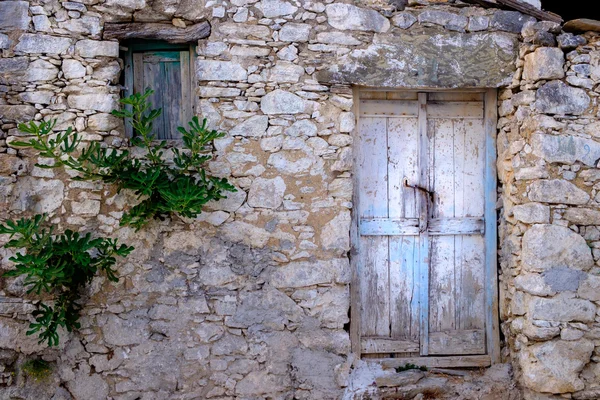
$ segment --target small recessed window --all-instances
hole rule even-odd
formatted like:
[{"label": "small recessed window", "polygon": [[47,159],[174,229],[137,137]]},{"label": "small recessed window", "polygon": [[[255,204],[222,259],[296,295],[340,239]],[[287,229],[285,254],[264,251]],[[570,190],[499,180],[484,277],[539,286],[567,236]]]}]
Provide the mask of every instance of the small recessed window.
[{"label": "small recessed window", "polygon": [[[124,97],[136,93],[144,93],[147,87],[155,90],[149,99],[155,109],[162,109],[162,113],[153,123],[155,138],[163,140],[178,140],[181,136],[177,130],[179,126],[186,126],[194,115],[192,89],[194,84],[193,63],[194,52],[192,45],[184,44],[179,45],[162,42],[147,41],[125,42],[122,55],[125,65],[124,82]],[[134,135],[132,126],[127,122],[125,131],[130,138]]]}]

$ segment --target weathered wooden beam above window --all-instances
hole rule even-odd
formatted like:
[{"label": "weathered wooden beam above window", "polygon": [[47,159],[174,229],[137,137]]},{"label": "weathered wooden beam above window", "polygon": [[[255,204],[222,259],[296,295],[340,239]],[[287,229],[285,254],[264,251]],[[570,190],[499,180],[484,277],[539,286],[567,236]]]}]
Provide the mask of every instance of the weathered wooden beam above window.
[{"label": "weathered wooden beam above window", "polygon": [[144,39],[161,40],[170,43],[186,43],[193,42],[208,37],[211,31],[210,24],[205,21],[183,28],[177,27],[169,23],[106,23],[104,26],[104,32],[103,37],[105,40],[110,39],[127,40],[125,39]]}]

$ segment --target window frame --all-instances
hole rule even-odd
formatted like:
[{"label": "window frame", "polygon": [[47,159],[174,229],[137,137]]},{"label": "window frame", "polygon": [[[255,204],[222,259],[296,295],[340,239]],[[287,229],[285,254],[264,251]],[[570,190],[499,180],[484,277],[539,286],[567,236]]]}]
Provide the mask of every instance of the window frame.
[{"label": "window frame", "polygon": [[[123,79],[122,94],[123,98],[130,96],[134,94],[134,53],[142,53],[156,51],[185,51],[189,52],[189,72],[190,100],[191,116],[196,115],[196,99],[195,90],[198,84],[195,72],[195,65],[197,57],[196,44],[194,43],[173,44],[163,41],[153,40],[134,39],[124,42],[120,47],[121,57],[124,63],[123,68]],[[125,135],[129,138],[133,138],[133,128],[130,122],[125,120]],[[181,139],[171,139],[167,141],[181,142]]]}]

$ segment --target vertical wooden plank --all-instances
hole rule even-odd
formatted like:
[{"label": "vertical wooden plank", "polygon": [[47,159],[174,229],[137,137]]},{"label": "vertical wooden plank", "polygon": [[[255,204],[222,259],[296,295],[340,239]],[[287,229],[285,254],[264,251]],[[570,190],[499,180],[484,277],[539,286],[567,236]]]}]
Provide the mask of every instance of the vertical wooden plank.
[{"label": "vertical wooden plank", "polygon": [[[361,248],[365,250],[360,253],[361,273],[361,304],[362,308],[361,331],[361,337],[371,336],[386,337],[390,335],[389,306],[389,252],[387,236],[371,236],[361,238]],[[363,178],[359,183],[359,190],[361,194],[361,200],[359,214],[361,218],[388,217],[388,199],[387,118],[364,118],[359,121],[359,166]]]},{"label": "vertical wooden plank", "polygon": [[[166,90],[161,91],[163,104],[164,128],[163,136],[158,138],[169,140],[176,139],[180,136],[177,131],[177,127],[183,125],[181,109],[183,107],[182,98],[183,87],[182,89],[181,61],[175,62],[161,62],[161,69],[162,85]],[[179,60],[179,51],[174,53]]]},{"label": "vertical wooden plank", "polygon": [[[354,177],[353,204],[352,221],[350,233],[351,247],[350,258],[350,262],[352,270],[352,278],[350,288],[350,336],[352,352],[358,357],[360,357],[361,351],[361,314],[360,307],[361,301],[360,280],[362,267],[359,256],[363,250],[360,245],[359,230],[360,191],[355,189],[359,186],[361,178],[361,168],[358,167],[359,164],[360,146],[356,144],[353,148],[354,169],[353,172]],[[353,87],[353,100],[354,98],[353,111],[356,116],[360,115],[359,102],[359,91],[357,87]],[[353,143],[360,143],[358,128],[352,132],[353,139]]]},{"label": "vertical wooden plank", "polygon": [[[419,325],[420,337],[421,355],[426,356],[429,352],[429,279],[429,239],[427,230],[420,235],[419,242],[419,296],[420,300],[419,309]],[[418,123],[419,139],[419,185],[424,188],[429,188],[429,173],[428,169],[429,157],[429,142],[427,126],[427,93],[418,93],[419,109]],[[428,206],[426,197],[421,194],[419,203],[420,213],[428,213]]]},{"label": "vertical wooden plank", "polygon": [[[436,236],[431,238],[430,293],[430,307],[429,324],[430,332],[437,332],[455,329],[456,288],[454,236]],[[433,217],[438,218],[454,218],[455,206],[454,141],[453,120],[439,119],[434,120],[428,119],[429,131],[432,141],[430,146],[433,156],[429,167],[432,172],[433,180],[430,184],[434,193]]]},{"label": "vertical wooden plank", "polygon": [[[153,122],[153,131],[155,138],[159,139],[163,137],[165,130],[165,111],[163,105],[163,98],[162,94],[166,91],[162,83],[163,83],[162,65],[158,62],[150,62],[144,61],[143,66],[142,83],[136,86],[141,89],[135,89],[139,93],[143,93],[148,88],[154,89],[154,92],[148,99],[151,103],[153,109],[161,109],[161,113]],[[141,53],[141,55],[146,57],[151,53]]]},{"label": "vertical wooden plank", "polygon": [[[134,92],[134,64],[133,53],[131,47],[128,48],[124,55],[124,86],[123,97],[127,97],[131,96]],[[130,138],[133,137],[133,128],[129,119],[125,119],[125,131],[126,137]],[[129,105],[124,106],[128,111],[133,108]]]},{"label": "vertical wooden plank", "polygon": [[[190,53],[187,51],[180,51],[180,70],[181,92],[179,120],[178,126],[188,127],[188,123],[191,119],[193,115],[192,106],[193,101],[192,100],[191,75],[190,70]],[[176,138],[180,139],[180,135],[175,129],[174,134]]]},{"label": "vertical wooden plank", "polygon": [[[199,107],[197,104],[199,101],[199,97],[197,91],[198,86],[198,82],[197,77],[195,71],[195,65],[197,57],[197,51],[196,53],[197,44],[190,44],[189,49],[189,63],[190,87],[191,105],[192,117],[199,114]],[[354,102],[357,103],[357,93],[354,96]],[[357,112],[355,115],[359,115]]]},{"label": "vertical wooden plank", "polygon": [[488,89],[485,95],[485,125],[486,147],[485,174],[485,220],[486,228],[485,232],[486,287],[486,315],[487,337],[487,350],[493,363],[500,363],[499,322],[497,268],[497,225],[496,202],[497,198],[496,141],[497,107],[497,93],[495,89]]},{"label": "vertical wooden plank", "polygon": [[143,53],[134,53],[132,57],[133,57],[133,93],[143,93],[145,88],[144,87],[144,74],[143,57]]},{"label": "vertical wooden plank", "polygon": [[[418,294],[415,270],[418,265],[418,236],[390,236],[389,240],[390,276],[390,312],[391,334],[392,338],[419,340]],[[419,182],[418,163],[418,147],[419,141],[418,118],[392,119],[391,117],[388,121],[388,138],[389,180],[388,184],[389,212],[389,218],[413,218],[418,216],[415,190],[404,186],[404,178],[413,185]]]},{"label": "vertical wooden plank", "polygon": [[[462,157],[455,158],[455,174],[457,182],[460,178],[461,186],[456,186],[456,208],[455,217],[484,217],[485,135],[483,120],[455,120],[455,143],[459,137],[463,138],[460,145],[456,146],[457,150],[462,146]],[[464,330],[478,329],[483,330],[485,326],[485,246],[483,237],[479,235],[455,235],[457,257],[455,264],[457,275],[457,307],[456,311],[457,319],[456,323],[457,329]]]}]

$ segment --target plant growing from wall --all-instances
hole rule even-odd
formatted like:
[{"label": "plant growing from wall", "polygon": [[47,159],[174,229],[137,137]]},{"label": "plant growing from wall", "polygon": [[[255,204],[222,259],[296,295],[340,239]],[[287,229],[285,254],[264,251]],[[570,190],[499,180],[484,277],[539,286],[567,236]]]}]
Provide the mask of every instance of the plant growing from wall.
[{"label": "plant growing from wall", "polygon": [[24,275],[24,285],[28,288],[27,293],[34,293],[39,296],[49,295],[53,297],[53,302],[39,302],[33,314],[35,321],[30,324],[26,335],[39,334],[39,343],[47,342],[49,346],[56,346],[59,342],[58,328],[63,327],[69,332],[80,327],[78,320],[81,306],[78,302],[83,288],[88,285],[96,274],[103,272],[110,281],[118,281],[114,267],[118,257],[125,257],[134,249],[123,244],[119,245],[116,239],[104,238],[92,238],[90,232],[84,235],[68,230],[61,234],[53,234],[53,228],[44,226],[45,216],[37,215],[32,218],[22,218],[16,221],[6,221],[4,225],[0,225],[0,234],[9,234],[11,239],[3,247],[17,249],[25,249],[25,252],[18,252],[10,259],[15,265],[15,269],[4,273],[4,276],[12,277]]},{"label": "plant growing from wall", "polygon": [[[225,133],[207,129],[205,118],[201,124],[196,116],[188,124],[188,129],[179,126],[178,130],[182,135],[183,149],[173,148],[172,162],[166,160],[167,141],[154,141],[153,126],[152,122],[161,114],[161,109],[153,109],[148,97],[154,92],[148,88],[145,93],[132,95],[120,101],[129,108],[119,111],[113,111],[113,115],[131,120],[135,135],[131,143],[142,149],[143,156],[135,157],[127,150],[121,151],[105,148],[95,141],[78,153],[81,137],[70,129],[55,136],[51,133],[57,121],[44,121],[39,123],[19,124],[19,130],[35,136],[27,142],[13,142],[12,146],[33,148],[39,151],[41,156],[52,158],[56,161],[52,167],[65,166],[81,173],[77,179],[86,180],[100,180],[109,184],[117,184],[118,190],[127,189],[132,190],[141,201],[124,214],[120,224],[132,226],[138,230],[153,218],[163,218],[173,213],[190,218],[196,217],[207,202],[224,198],[224,192],[237,190],[225,179],[209,176],[202,166],[213,157],[207,150],[215,139],[223,137]],[[38,167],[49,168],[45,164]]]},{"label": "plant growing from wall", "polygon": [[51,364],[41,359],[32,359],[25,362],[21,367],[23,372],[29,377],[30,377],[36,381],[41,381],[45,380],[50,376],[52,372],[52,368]]}]

